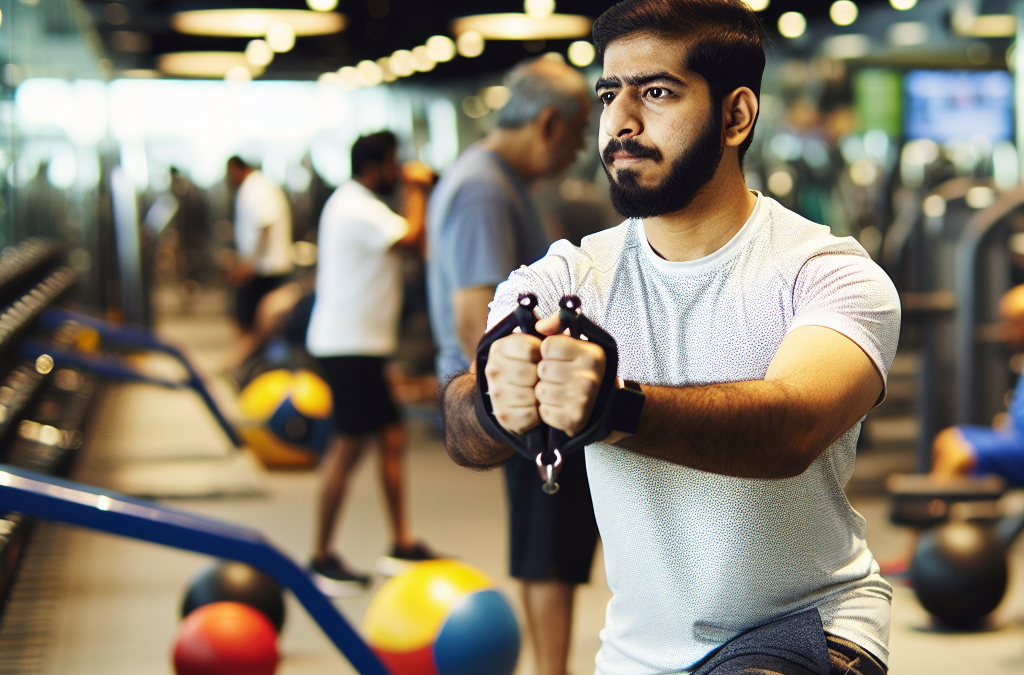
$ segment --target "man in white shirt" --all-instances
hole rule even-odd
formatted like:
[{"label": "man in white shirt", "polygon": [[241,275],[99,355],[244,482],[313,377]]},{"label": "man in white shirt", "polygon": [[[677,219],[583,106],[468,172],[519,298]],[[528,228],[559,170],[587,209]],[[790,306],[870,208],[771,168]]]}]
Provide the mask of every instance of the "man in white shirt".
[{"label": "man in white shirt", "polygon": [[227,161],[227,182],[237,189],[234,206],[234,232],[238,259],[235,266],[228,274],[228,281],[237,288],[236,303],[236,318],[242,334],[226,369],[232,375],[247,359],[251,358],[259,345],[253,331],[257,309],[261,300],[269,293],[284,284],[293,270],[292,253],[292,219],[289,201],[283,189],[259,171],[251,167],[239,157],[235,156]]},{"label": "man in white shirt", "polygon": [[[593,33],[605,66],[596,90],[603,105],[599,144],[615,207],[628,221],[583,240],[580,248],[558,241],[539,262],[515,272],[497,289],[488,323],[492,327],[515,307],[521,293],[537,294],[542,340],[519,332],[492,344],[485,375],[494,418],[509,431],[520,434],[542,422],[573,435],[588,423],[604,373],[605,353],[593,343],[563,336],[556,313],[561,296],[577,295],[584,313],[616,339],[619,375],[646,395],[633,435],[618,430],[584,450],[611,592],[597,665],[599,675],[885,674],[891,593],[865,543],[865,521],[847,502],[842,488],[852,474],[861,419],[884,395],[885,378],[895,352],[901,314],[892,283],[853,238],[838,238],[766,197],[746,190],[741,167],[754,130],[764,58],[759,21],[743,0],[625,0],[597,20]],[[484,432],[474,409],[475,374],[455,378],[444,393],[447,444],[454,461],[479,468],[497,465],[513,451]]]},{"label": "man in white shirt", "polygon": [[[335,431],[322,462],[323,489],[319,504],[315,551],[309,568],[323,592],[333,595],[347,595],[368,585],[369,577],[350,569],[332,550],[333,535],[349,475],[371,437],[380,436],[382,455],[381,469],[394,544],[390,556],[383,559],[385,574],[399,571],[404,564],[432,557],[428,550],[411,536],[405,514],[402,459],[406,434],[384,376],[385,360],[397,350],[399,319],[403,296],[399,248],[421,251],[427,191],[434,177],[428,166],[411,162],[400,168],[397,162],[397,140],[389,131],[358,138],[352,149],[352,179],[338,188],[326,202],[319,224],[316,294],[306,338],[307,350],[319,360],[322,372],[333,393]],[[392,192],[402,178],[404,215],[395,214],[380,198]]]}]

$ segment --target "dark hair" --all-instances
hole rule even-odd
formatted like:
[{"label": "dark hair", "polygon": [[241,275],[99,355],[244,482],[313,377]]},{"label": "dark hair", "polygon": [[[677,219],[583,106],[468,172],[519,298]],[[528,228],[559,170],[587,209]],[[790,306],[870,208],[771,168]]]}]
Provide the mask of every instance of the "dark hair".
[{"label": "dark hair", "polygon": [[[602,57],[609,44],[615,40],[637,32],[686,39],[688,44],[683,57],[685,67],[707,80],[713,101],[721,102],[725,96],[740,87],[749,87],[759,100],[762,77],[766,61],[763,43],[764,33],[759,19],[743,0],[623,0],[610,8],[599,17],[593,27],[593,36],[598,52]],[[741,162],[753,139],[753,130],[738,150]]]},{"label": "dark hair", "polygon": [[352,146],[351,153],[351,176],[360,176],[363,172],[366,162],[375,162],[382,165],[388,153],[397,150],[397,139],[394,134],[389,131],[382,131],[370,135],[359,137]]},{"label": "dark hair", "polygon": [[237,155],[229,158],[227,162],[228,166],[234,168],[238,170],[245,170],[251,167],[242,159]]}]

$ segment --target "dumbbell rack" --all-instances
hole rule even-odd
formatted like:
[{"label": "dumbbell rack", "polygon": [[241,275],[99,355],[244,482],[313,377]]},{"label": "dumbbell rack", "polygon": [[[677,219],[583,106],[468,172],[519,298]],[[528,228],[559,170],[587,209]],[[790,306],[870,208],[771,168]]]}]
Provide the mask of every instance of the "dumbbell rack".
[{"label": "dumbbell rack", "polygon": [[[19,345],[46,309],[64,298],[74,287],[78,276],[64,264],[61,248],[56,244],[39,239],[31,239],[0,252],[0,461],[46,475],[63,474],[69,469],[81,440],[81,433],[95,389],[95,379],[70,370],[56,370],[51,359],[27,359],[17,353]],[[5,604],[17,576],[17,570],[34,523],[25,514],[4,509],[0,518],[0,603]]]}]

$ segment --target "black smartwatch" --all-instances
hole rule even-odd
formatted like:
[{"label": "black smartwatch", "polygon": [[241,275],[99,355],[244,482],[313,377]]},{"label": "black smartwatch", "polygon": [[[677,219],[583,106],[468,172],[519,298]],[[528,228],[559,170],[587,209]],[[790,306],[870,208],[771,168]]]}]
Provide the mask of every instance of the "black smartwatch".
[{"label": "black smartwatch", "polygon": [[645,396],[639,383],[629,380],[622,380],[622,387],[614,391],[614,399],[611,403],[612,408],[610,417],[611,429],[632,435],[636,433],[639,425],[642,410],[645,400]]}]

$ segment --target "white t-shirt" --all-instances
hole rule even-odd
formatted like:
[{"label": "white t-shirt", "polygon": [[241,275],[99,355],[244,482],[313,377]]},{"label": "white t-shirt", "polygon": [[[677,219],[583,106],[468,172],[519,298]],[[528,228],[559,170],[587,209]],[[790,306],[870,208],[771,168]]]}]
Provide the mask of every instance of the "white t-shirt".
[{"label": "white t-shirt", "polygon": [[235,235],[237,251],[242,257],[253,259],[263,228],[269,228],[267,244],[261,255],[253,260],[256,274],[260,276],[287,275],[293,268],[292,256],[292,222],[289,202],[282,188],[255,169],[243,181],[238,189],[235,200]]},{"label": "white t-shirt", "polygon": [[388,356],[397,349],[399,316],[402,299],[401,260],[391,247],[408,233],[409,225],[405,219],[392,211],[369,190],[352,179],[337,189],[326,202],[320,219],[315,301],[307,334],[307,349],[314,356],[323,357],[349,355]]},{"label": "white t-shirt", "polygon": [[[695,662],[742,631],[811,607],[818,607],[826,631],[859,644],[886,662],[892,592],[865,544],[865,521],[847,502],[843,488],[853,472],[859,422],[817,458],[803,475],[781,480],[744,479],[704,472],[603,444],[587,446],[586,460],[612,597],[607,609],[596,673],[603,675],[684,674]],[[783,338],[796,327],[814,325],[832,328],[859,344],[885,378],[895,352],[900,322],[899,298],[890,280],[853,238],[834,238],[826,227],[812,223],[761,195],[749,220],[727,245],[705,258],[688,262],[667,262],[653,251],[638,219],[585,238],[580,248],[557,241],[541,261],[517,271],[497,289],[488,322],[491,326],[512,310],[520,293],[533,292],[539,297],[539,317],[556,312],[558,299],[570,293],[580,296],[583,312],[617,339],[620,376],[643,383],[675,387],[762,379]]]}]

